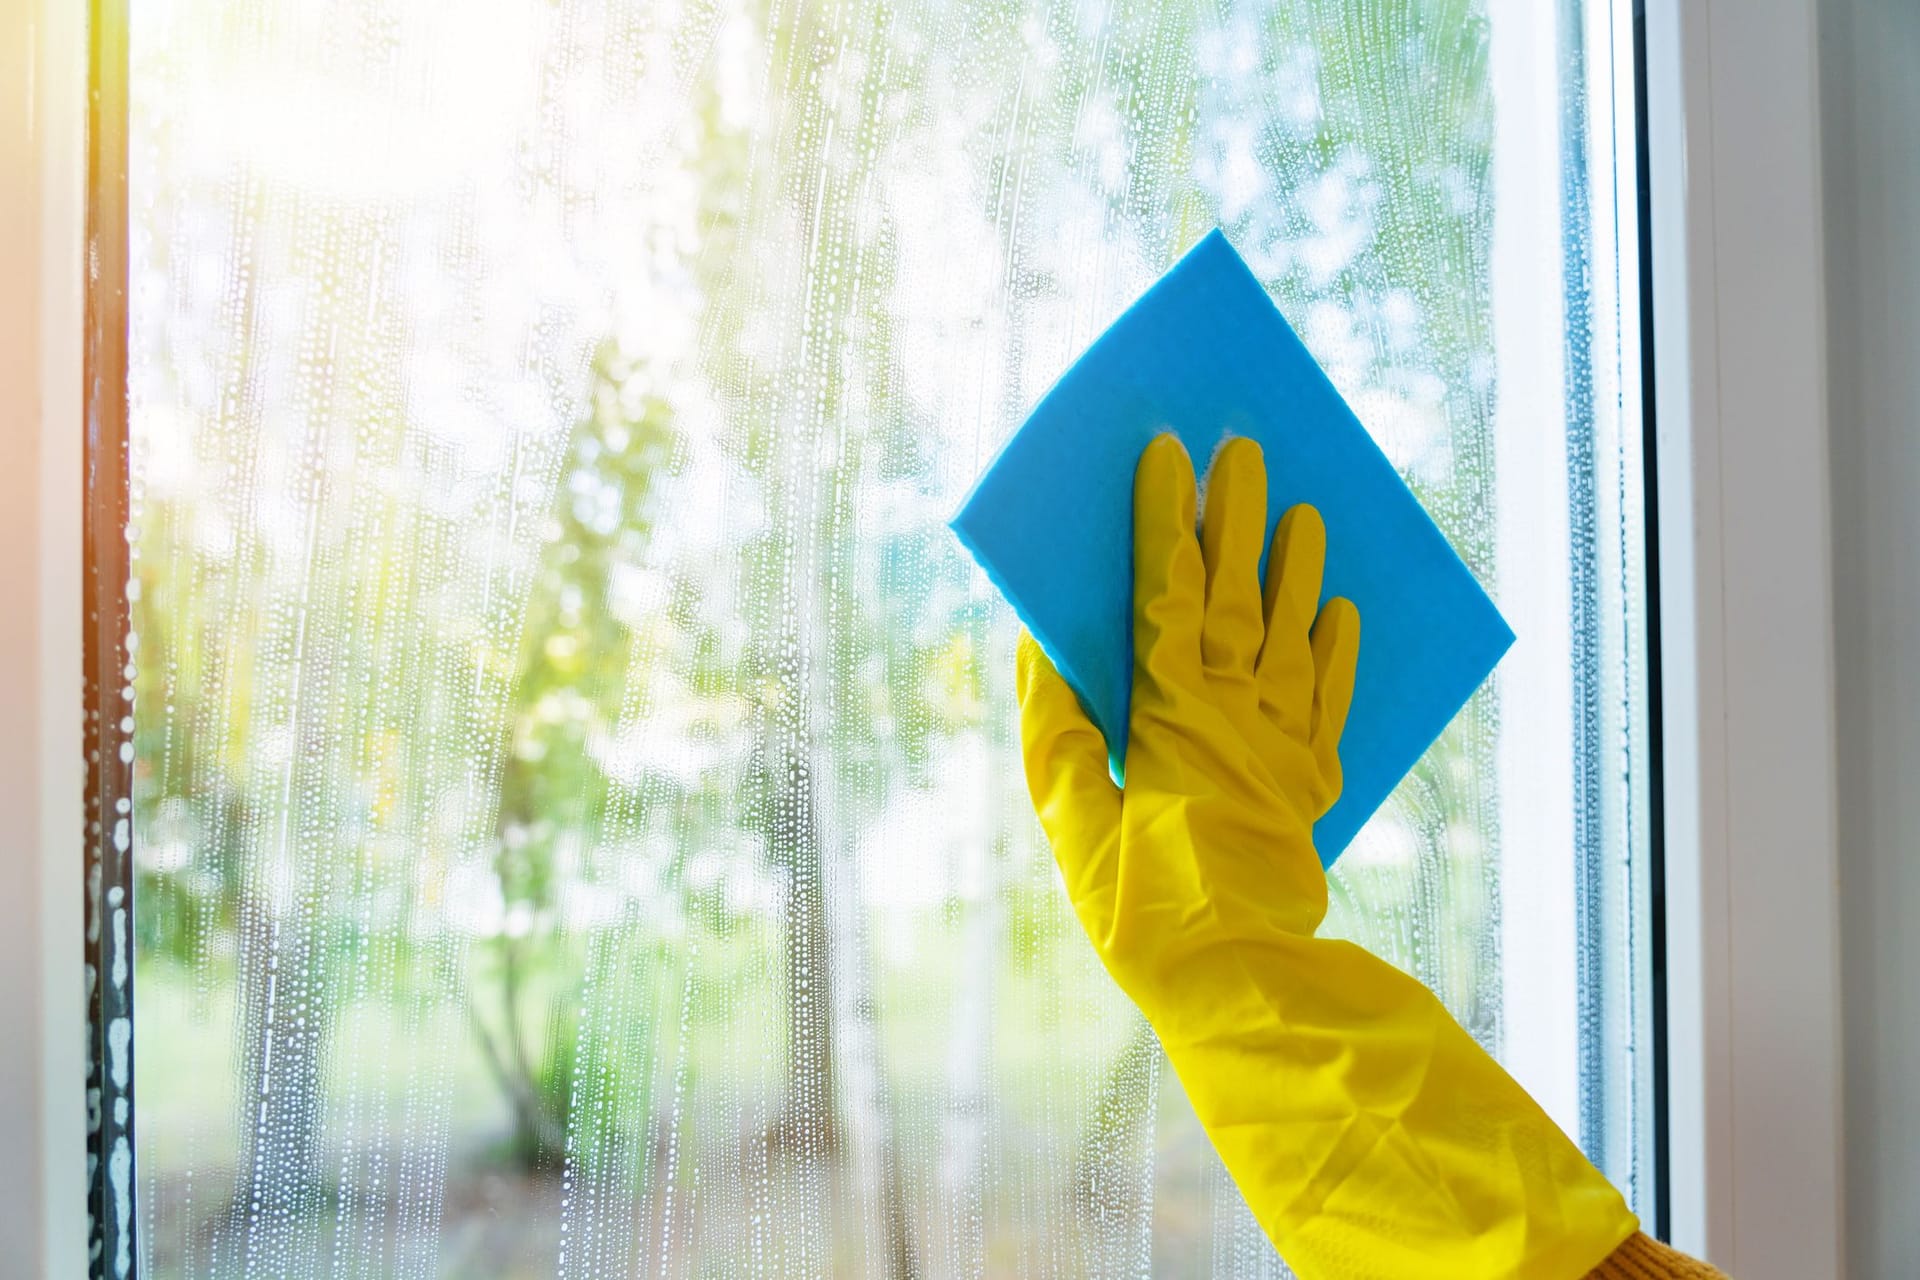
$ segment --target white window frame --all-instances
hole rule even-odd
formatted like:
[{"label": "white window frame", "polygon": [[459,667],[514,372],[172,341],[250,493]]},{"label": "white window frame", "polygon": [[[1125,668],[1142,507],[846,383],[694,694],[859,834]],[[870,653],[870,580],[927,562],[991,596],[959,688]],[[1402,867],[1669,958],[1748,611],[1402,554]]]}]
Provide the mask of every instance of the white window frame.
[{"label": "white window frame", "polygon": [[[1839,991],[1834,731],[1816,25],[1814,0],[1647,0],[1647,64],[1664,709],[1671,1183],[1674,1240],[1748,1280],[1841,1274]],[[85,1025],[80,969],[82,355],[86,52],[83,5],[32,0],[0,12],[0,381],[0,419],[13,429],[0,477],[0,685],[0,813],[7,814],[0,899],[0,1148],[0,1238],[31,1275],[83,1275],[86,1212],[82,1086]]]},{"label": "white window frame", "polygon": [[32,0],[0,8],[0,424],[5,424],[6,456],[0,471],[0,760],[0,1133],[0,1271],[48,1277],[86,1276],[85,1013],[82,976],[82,590],[84,267],[87,77],[85,4]]},{"label": "white window frame", "polygon": [[1646,40],[1664,711],[1670,1174],[1674,1241],[1746,1280],[1841,1275],[1841,1066],[1831,578],[1816,4],[1811,0],[1648,0]]}]

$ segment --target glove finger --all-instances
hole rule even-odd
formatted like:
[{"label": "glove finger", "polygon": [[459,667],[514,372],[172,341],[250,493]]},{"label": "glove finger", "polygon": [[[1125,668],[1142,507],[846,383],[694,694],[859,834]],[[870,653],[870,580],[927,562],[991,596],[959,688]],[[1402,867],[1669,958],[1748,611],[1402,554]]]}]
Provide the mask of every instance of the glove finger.
[{"label": "glove finger", "polygon": [[1200,660],[1200,640],[1204,611],[1204,569],[1199,543],[1195,535],[1196,489],[1191,462],[1177,437],[1165,433],[1147,445],[1137,469],[1134,490],[1134,695],[1136,712],[1162,710],[1182,693],[1203,694]]},{"label": "glove finger", "polygon": [[1251,439],[1235,438],[1217,453],[1209,473],[1201,535],[1206,597],[1202,636],[1202,661],[1208,676],[1218,680],[1251,683],[1265,630],[1259,563],[1266,536],[1266,475],[1261,447]]},{"label": "glove finger", "polygon": [[1109,778],[1107,743],[1079,705],[1078,699],[1030,634],[1022,633],[1017,650],[1017,689],[1021,712],[1022,757],[1030,796],[1077,905],[1089,887],[1110,887],[1116,868],[1107,864],[1120,818],[1121,794]]},{"label": "glove finger", "polygon": [[1356,606],[1344,597],[1328,601],[1314,626],[1311,641],[1314,681],[1309,742],[1325,790],[1325,803],[1328,809],[1339,796],[1343,780],[1338,750],[1352,702],[1360,641],[1360,616]]},{"label": "glove finger", "polygon": [[1321,592],[1326,540],[1325,526],[1316,508],[1299,503],[1281,518],[1269,560],[1265,591],[1266,633],[1257,664],[1262,711],[1291,738],[1304,740],[1309,730],[1315,673],[1308,634]]}]

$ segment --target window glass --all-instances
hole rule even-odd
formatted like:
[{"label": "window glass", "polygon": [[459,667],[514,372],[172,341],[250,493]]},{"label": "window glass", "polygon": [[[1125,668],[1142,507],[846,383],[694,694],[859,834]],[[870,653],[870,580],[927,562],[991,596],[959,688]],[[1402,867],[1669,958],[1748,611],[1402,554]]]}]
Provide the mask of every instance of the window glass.
[{"label": "window glass", "polygon": [[1011,688],[1016,624],[943,526],[976,474],[1070,359],[1208,228],[1222,226],[1523,637],[1514,665],[1471,702],[1335,869],[1330,926],[1418,974],[1638,1196],[1646,1132],[1639,884],[1609,868],[1643,865],[1644,748],[1632,272],[1620,257],[1613,71],[1589,55],[1611,20],[1460,0],[1323,0],[1242,6],[765,0],[235,5],[175,0],[133,7],[130,131],[137,1259],[149,1276],[1276,1275],[1283,1269],[1226,1178],[1143,1023],[1105,977],[1067,907],[1020,781]]}]

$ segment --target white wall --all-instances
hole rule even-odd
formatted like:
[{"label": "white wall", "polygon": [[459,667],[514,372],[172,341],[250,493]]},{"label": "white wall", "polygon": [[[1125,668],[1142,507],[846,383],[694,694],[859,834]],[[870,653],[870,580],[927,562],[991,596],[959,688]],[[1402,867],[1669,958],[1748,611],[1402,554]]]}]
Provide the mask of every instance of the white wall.
[{"label": "white wall", "polygon": [[1845,1075],[1845,1229],[1849,1276],[1868,1280],[1920,1276],[1920,3],[1915,0],[1830,0],[1821,9],[1821,45],[1834,585]]}]

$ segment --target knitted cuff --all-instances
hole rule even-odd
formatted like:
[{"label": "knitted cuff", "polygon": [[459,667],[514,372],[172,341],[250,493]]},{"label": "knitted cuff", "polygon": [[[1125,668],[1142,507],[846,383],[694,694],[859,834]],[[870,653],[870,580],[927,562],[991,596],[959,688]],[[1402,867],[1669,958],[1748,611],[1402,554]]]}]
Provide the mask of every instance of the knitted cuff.
[{"label": "knitted cuff", "polygon": [[1706,1263],[1680,1253],[1643,1233],[1635,1232],[1591,1272],[1585,1280],[1728,1280],[1724,1273]]}]

